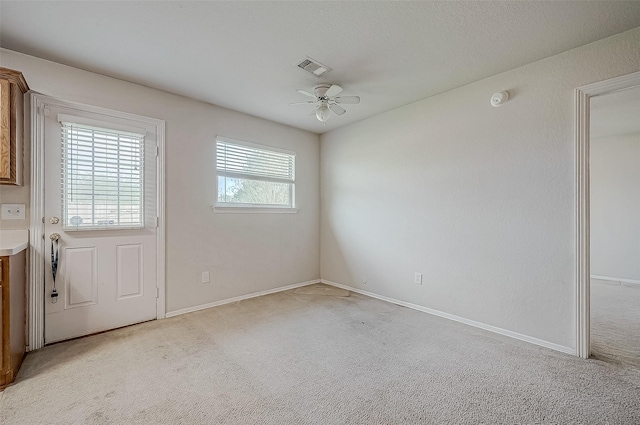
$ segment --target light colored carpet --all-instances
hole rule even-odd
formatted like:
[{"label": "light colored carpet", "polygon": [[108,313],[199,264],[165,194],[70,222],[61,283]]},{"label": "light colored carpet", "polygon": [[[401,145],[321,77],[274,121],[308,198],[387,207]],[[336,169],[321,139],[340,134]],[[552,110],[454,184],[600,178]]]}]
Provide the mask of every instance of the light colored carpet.
[{"label": "light colored carpet", "polygon": [[304,424],[332,425],[340,424],[640,424],[640,370],[595,360],[584,360],[357,294],[346,297],[298,294],[293,290],[50,346],[28,355],[15,385],[8,387],[0,402],[0,423],[4,425],[22,424],[262,424],[269,425]]},{"label": "light colored carpet", "polygon": [[592,356],[604,360],[630,364],[640,368],[640,286],[615,283],[592,279],[591,284],[591,338]]},{"label": "light colored carpet", "polygon": [[342,297],[346,297],[350,296],[350,291],[336,287],[322,284],[313,284],[309,285],[295,289],[294,294],[311,295],[335,296]]}]

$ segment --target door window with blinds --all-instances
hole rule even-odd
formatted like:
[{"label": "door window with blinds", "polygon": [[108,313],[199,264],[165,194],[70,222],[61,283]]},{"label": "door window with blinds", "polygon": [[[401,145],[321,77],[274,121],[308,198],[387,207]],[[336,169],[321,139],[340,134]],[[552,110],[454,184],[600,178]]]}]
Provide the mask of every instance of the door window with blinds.
[{"label": "door window with blinds", "polygon": [[61,178],[63,227],[67,230],[87,230],[132,229],[144,227],[144,130],[138,133],[71,122],[61,121],[62,136],[61,151]]},{"label": "door window with blinds", "polygon": [[295,153],[279,149],[227,138],[217,137],[216,143],[217,197],[216,207],[251,207],[277,209],[276,208],[293,210],[295,206]]}]

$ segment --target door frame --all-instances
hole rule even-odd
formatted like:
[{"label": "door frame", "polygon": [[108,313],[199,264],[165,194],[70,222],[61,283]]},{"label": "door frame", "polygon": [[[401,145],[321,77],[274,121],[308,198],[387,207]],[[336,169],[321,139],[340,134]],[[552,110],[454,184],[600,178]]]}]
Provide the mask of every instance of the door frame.
[{"label": "door frame", "polygon": [[634,87],[640,86],[640,72],[635,72],[630,74],[582,86],[575,89],[575,116],[576,200],[576,300],[577,304],[576,331],[576,356],[587,359],[591,354],[590,339],[590,170],[589,166],[590,144],[590,98]]},{"label": "door frame", "polygon": [[156,319],[163,319],[166,315],[165,237],[165,121],[157,119],[59,99],[32,92],[30,96],[31,122],[31,152],[30,237],[28,295],[28,352],[44,347],[45,303],[45,255],[44,216],[44,121],[48,108],[62,108],[72,111],[95,113],[117,118],[137,121],[146,126],[155,126],[157,148],[156,181],[157,228],[156,235],[156,274],[157,278]]}]

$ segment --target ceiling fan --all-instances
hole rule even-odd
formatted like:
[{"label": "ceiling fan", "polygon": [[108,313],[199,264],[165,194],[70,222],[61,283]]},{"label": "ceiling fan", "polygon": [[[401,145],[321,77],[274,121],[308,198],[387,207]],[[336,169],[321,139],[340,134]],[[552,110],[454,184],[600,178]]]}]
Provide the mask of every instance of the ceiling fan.
[{"label": "ceiling fan", "polygon": [[330,116],[330,111],[338,115],[342,115],[347,111],[338,104],[356,104],[360,103],[360,96],[336,96],[344,90],[339,85],[333,84],[318,84],[313,88],[313,93],[300,89],[297,92],[314,99],[303,102],[298,102],[290,103],[290,105],[305,104],[314,104],[314,109],[311,113],[316,115],[319,121],[324,122],[328,120]]}]

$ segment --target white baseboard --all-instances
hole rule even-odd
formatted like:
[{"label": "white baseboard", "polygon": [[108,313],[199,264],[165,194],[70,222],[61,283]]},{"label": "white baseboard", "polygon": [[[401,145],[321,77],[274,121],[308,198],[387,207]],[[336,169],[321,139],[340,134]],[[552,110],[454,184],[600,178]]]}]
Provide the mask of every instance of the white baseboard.
[{"label": "white baseboard", "polygon": [[289,285],[272,289],[235,297],[200,305],[177,310],[169,312],[167,312],[165,317],[168,318],[205,309],[211,308],[252,298],[284,291],[310,285],[313,284],[320,283],[319,279]]},{"label": "white baseboard", "polygon": [[607,281],[637,285],[640,285],[640,280],[629,279],[606,276],[592,275],[589,277],[592,279],[604,280]]},{"label": "white baseboard", "polygon": [[323,279],[320,279],[322,283],[340,288],[381,300],[437,316],[479,328],[530,343],[567,354],[576,355],[576,349],[567,347],[529,336],[490,325],[468,319],[415,304],[395,299],[334,282]]}]

